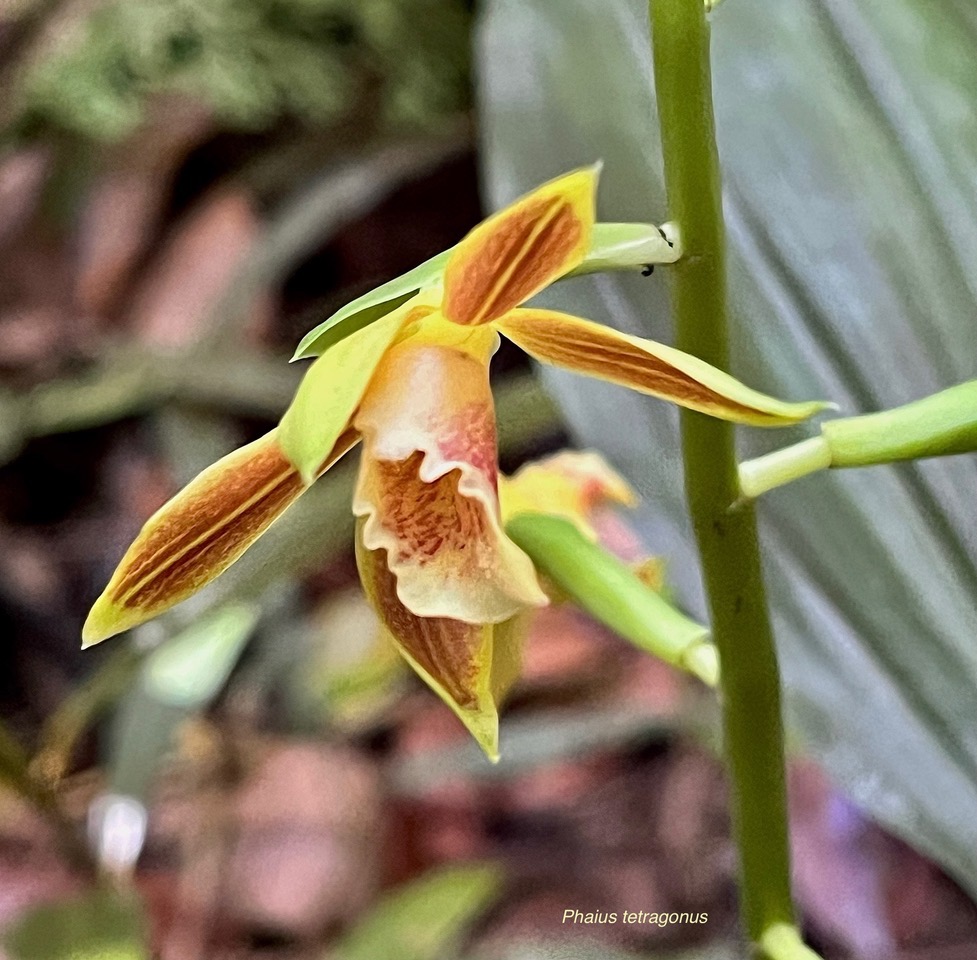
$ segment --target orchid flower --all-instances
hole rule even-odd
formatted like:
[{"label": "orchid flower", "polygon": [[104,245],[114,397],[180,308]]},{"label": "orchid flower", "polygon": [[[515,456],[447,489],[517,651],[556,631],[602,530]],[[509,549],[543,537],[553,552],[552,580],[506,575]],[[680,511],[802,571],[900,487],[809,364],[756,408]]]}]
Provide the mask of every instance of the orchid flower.
[{"label": "orchid flower", "polygon": [[540,360],[616,383],[720,418],[763,426],[791,424],[824,408],[822,403],[786,403],[752,390],[730,376],[679,350],[559,312],[522,307],[523,302],[583,263],[594,225],[597,167],[577,170],[546,184],[478,225],[449,254],[440,280],[328,348],[308,370],[278,428],[209,467],[149,519],[90,612],[82,634],[86,647],[152,618],[200,589],[234,562],[308,486],[360,440],[364,446],[353,503],[358,564],[365,590],[395,644],[418,672],[458,714],[490,755],[497,753],[497,701],[518,670],[518,625],[526,612],[547,602],[529,557],[505,535],[499,510],[496,429],[488,366],[500,333]]}]

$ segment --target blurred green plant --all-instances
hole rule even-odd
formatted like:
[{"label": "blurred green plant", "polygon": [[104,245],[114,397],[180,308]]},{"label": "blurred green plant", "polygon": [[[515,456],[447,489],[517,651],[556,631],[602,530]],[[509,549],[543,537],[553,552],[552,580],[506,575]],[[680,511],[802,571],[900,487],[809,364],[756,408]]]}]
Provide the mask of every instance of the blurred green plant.
[{"label": "blurred green plant", "polygon": [[430,960],[455,955],[470,924],[499,894],[502,882],[501,870],[491,865],[465,865],[446,867],[429,872],[418,879],[392,891],[350,930],[327,956],[328,960],[373,960],[390,955],[391,948],[395,943],[397,960]]},{"label": "blurred green plant", "polygon": [[99,889],[81,897],[35,907],[17,920],[2,936],[5,953],[12,960],[145,960],[149,955],[145,940],[145,922],[140,902],[135,896],[125,895],[106,889]]},{"label": "blurred green plant", "polygon": [[464,0],[209,0],[104,0],[80,12],[55,8],[49,26],[25,52],[14,89],[4,93],[15,102],[7,116],[26,132],[43,125],[95,140],[118,139],[135,129],[144,118],[149,98],[163,94],[187,95],[207,105],[226,126],[245,129],[266,127],[284,116],[323,126],[344,118],[355,104],[364,109],[361,122],[392,126],[424,124],[466,108],[469,96],[468,57],[469,4]]},{"label": "blurred green plant", "polygon": [[107,785],[109,792],[147,802],[163,756],[171,750],[174,734],[183,721],[204,711],[220,692],[254,630],[257,620],[257,607],[253,604],[231,601],[204,615],[158,645],[142,661],[136,683],[132,685],[115,721],[114,740]]}]

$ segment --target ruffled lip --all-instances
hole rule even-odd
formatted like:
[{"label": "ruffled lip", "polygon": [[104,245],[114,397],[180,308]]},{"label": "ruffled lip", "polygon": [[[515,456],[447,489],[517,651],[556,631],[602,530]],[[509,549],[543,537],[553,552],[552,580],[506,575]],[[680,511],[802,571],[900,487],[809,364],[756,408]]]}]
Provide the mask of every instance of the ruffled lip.
[{"label": "ruffled lip", "polygon": [[361,537],[367,550],[385,550],[389,568],[396,578],[398,599],[416,616],[448,617],[468,623],[499,623],[523,610],[547,603],[529,557],[506,536],[501,526],[497,490],[497,455],[494,412],[486,365],[463,351],[447,347],[401,344],[389,352],[354,421],[365,442],[352,511],[364,520]]}]

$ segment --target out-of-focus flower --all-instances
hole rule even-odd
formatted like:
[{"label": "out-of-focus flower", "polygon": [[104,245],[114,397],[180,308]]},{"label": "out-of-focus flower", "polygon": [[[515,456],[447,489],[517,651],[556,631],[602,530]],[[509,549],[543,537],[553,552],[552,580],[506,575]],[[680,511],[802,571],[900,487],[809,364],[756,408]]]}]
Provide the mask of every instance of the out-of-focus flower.
[{"label": "out-of-focus flower", "polygon": [[[623,532],[629,546],[638,544],[638,538],[612,508],[616,506],[635,507],[639,498],[628,482],[596,451],[564,450],[539,460],[526,463],[511,476],[499,475],[499,497],[504,524],[520,514],[543,514],[565,518],[573,523],[582,534],[592,541],[599,541],[612,553],[619,554]],[[656,592],[662,592],[665,584],[665,563],[661,557],[645,555],[643,550],[632,562],[632,569],[640,580]],[[552,583],[545,583],[547,592],[553,600],[562,595]]]},{"label": "out-of-focus flower", "polygon": [[586,168],[551,181],[477,226],[450,254],[440,285],[426,289],[390,313],[333,345],[311,366],[277,429],[207,469],[147,522],[91,611],[82,634],[86,647],[141,623],[194,593],[232,564],[305,489],[360,439],[365,444],[354,499],[358,564],[363,585],[385,628],[409,662],[458,714],[490,755],[497,754],[497,701],[517,673],[519,623],[524,613],[547,602],[529,558],[503,531],[499,506],[495,415],[487,370],[500,332],[539,359],[620,384],[727,420],[769,426],[793,423],[823,408],[822,403],[785,403],[748,388],[730,376],[679,350],[558,312],[521,308],[520,304],[583,262],[593,229],[597,168]]},{"label": "out-of-focus flower", "polygon": [[510,477],[499,475],[499,495],[503,519],[507,521],[520,513],[543,513],[564,517],[574,522],[579,529],[592,540],[597,540],[597,532],[592,525],[595,510],[609,504],[635,506],[638,497],[630,486],[597,452],[566,450],[524,465]]}]

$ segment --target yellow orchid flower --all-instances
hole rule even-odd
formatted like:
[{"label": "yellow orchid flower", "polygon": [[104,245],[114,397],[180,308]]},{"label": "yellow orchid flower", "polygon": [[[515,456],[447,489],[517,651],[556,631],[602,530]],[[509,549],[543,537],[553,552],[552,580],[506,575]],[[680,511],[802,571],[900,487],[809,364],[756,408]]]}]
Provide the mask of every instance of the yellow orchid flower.
[{"label": "yellow orchid flower", "polygon": [[449,255],[441,282],[330,347],[309,369],[278,428],[208,468],[149,519],[90,612],[82,634],[86,647],[152,618],[200,589],[234,562],[307,487],[360,439],[365,445],[352,509],[358,518],[357,551],[362,582],[386,629],[411,663],[464,720],[490,755],[497,753],[497,700],[518,666],[518,624],[523,613],[547,602],[530,560],[503,532],[499,509],[495,419],[487,369],[501,332],[536,358],[623,385],[724,419],[766,426],[794,423],[823,408],[821,403],[785,403],[748,388],[730,376],[678,350],[558,312],[523,308],[520,304],[583,262],[594,223],[597,168],[586,168],[549,182],[477,226]]}]

